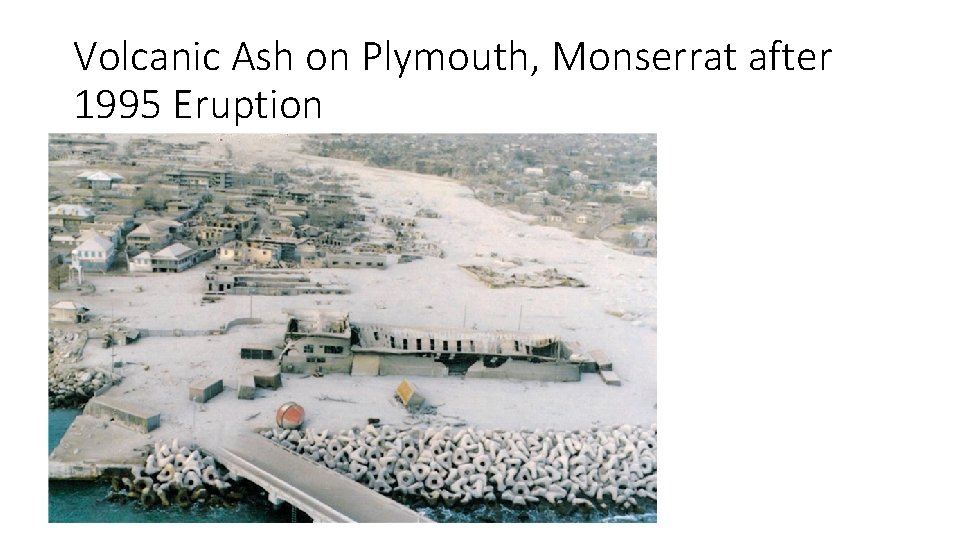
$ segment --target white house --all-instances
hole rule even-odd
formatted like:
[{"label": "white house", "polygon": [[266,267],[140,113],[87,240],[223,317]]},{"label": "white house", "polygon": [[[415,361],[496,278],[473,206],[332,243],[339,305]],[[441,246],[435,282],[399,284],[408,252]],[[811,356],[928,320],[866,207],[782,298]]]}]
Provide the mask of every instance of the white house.
[{"label": "white house", "polygon": [[195,265],[200,254],[198,251],[181,243],[175,243],[153,254],[151,262],[153,272],[181,272]]},{"label": "white house", "polygon": [[101,171],[97,171],[92,173],[86,172],[77,177],[81,182],[81,184],[89,183],[89,185],[92,189],[101,190],[108,190],[112,189],[114,183],[121,183],[124,179],[122,176],[114,173],[109,173]]},{"label": "white house", "polygon": [[572,181],[577,182],[584,182],[588,180],[589,176],[585,174],[578,170],[574,170],[569,173],[569,177]]},{"label": "white house", "polygon": [[71,252],[72,266],[86,270],[103,271],[107,271],[113,263],[115,256],[115,248],[112,242],[108,239],[95,233]]},{"label": "white house", "polygon": [[152,272],[152,255],[147,251],[143,251],[134,257],[129,259],[128,264],[128,268],[130,272]]}]

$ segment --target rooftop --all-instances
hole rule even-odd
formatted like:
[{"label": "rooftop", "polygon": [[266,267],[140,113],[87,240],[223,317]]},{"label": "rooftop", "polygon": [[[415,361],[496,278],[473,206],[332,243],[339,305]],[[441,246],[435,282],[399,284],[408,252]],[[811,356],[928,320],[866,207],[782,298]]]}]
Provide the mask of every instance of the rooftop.
[{"label": "rooftop", "polygon": [[155,253],[152,257],[159,259],[179,259],[191,253],[195,250],[181,243],[175,243]]}]

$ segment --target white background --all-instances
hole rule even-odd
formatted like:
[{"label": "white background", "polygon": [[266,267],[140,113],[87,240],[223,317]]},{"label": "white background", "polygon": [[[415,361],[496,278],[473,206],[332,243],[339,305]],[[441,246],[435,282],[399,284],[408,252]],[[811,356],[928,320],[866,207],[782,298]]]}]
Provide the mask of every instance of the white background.
[{"label": "white background", "polygon": [[[45,277],[42,273],[48,132],[656,132],[659,138],[659,372],[660,484],[659,524],[649,526],[518,528],[519,534],[762,537],[860,536],[879,537],[957,537],[957,336],[957,98],[954,7],[946,2],[879,3],[793,2],[592,2],[577,2],[313,2],[290,5],[278,2],[81,2],[4,9],[3,72],[4,260],[5,426],[3,465],[21,480],[2,489],[8,525],[45,523]],[[123,39],[146,48],[217,47],[226,64],[241,39],[257,49],[278,39],[299,58],[310,48],[347,48],[352,58],[349,72],[310,72],[297,63],[293,72],[81,72],[72,41],[119,47]],[[738,71],[553,73],[552,43],[584,41],[588,48],[737,48]],[[539,73],[409,73],[361,71],[362,43],[387,40],[401,48],[484,49],[513,39],[539,67]],[[223,120],[173,120],[168,97],[175,87],[224,98],[263,91],[321,98],[322,120],[247,120],[238,128]],[[78,120],[78,90],[158,88],[166,109],[157,120]],[[746,67],[747,51],[783,39],[796,48],[832,48],[825,72],[751,72]],[[447,536],[453,530],[422,527],[403,535]],[[266,529],[239,526],[215,531],[243,536]],[[455,531],[478,537],[502,531],[477,526]],[[383,527],[361,531],[395,536],[397,529]],[[170,528],[142,531],[150,536],[171,535]],[[84,528],[69,532],[90,536],[101,530]]]}]

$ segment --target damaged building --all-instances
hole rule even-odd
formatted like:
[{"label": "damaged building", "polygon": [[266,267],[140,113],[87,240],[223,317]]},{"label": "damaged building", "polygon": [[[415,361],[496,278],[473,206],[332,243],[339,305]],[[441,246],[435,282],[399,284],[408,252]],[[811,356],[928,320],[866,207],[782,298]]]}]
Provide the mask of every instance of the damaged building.
[{"label": "damaged building", "polygon": [[218,296],[235,294],[250,295],[279,296],[289,296],[305,294],[345,294],[350,291],[344,287],[311,282],[309,276],[301,272],[275,272],[251,270],[246,272],[235,272],[219,270],[205,274],[205,295],[213,295]]},{"label": "damaged building", "polygon": [[579,381],[584,365],[576,359],[569,347],[558,336],[515,332],[491,332],[446,328],[421,328],[374,324],[351,323],[346,313],[320,311],[291,315],[285,336],[286,347],[280,361],[282,370],[287,372],[352,373],[354,358],[362,359],[365,371],[380,375],[463,376],[470,378],[496,378],[566,382]]}]

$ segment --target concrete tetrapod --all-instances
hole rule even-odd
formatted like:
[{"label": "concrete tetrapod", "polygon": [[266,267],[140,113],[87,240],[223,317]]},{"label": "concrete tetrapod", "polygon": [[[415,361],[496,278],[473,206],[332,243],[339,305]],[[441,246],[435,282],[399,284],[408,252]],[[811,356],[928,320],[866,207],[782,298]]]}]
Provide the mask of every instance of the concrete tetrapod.
[{"label": "concrete tetrapod", "polygon": [[587,507],[609,503],[627,508],[637,506],[642,498],[656,499],[656,431],[654,425],[645,431],[637,426],[625,425],[606,430],[595,428],[570,432],[538,430],[532,432],[486,431],[471,429],[454,430],[449,427],[424,429],[366,425],[337,433],[273,429],[262,434],[290,450],[349,476],[382,493],[398,492],[410,496],[418,496],[429,502],[444,501],[448,504],[462,504],[476,499],[501,500],[519,505],[533,504],[542,500],[552,504],[572,504]]}]

